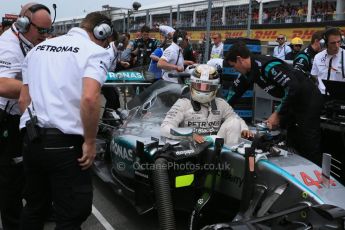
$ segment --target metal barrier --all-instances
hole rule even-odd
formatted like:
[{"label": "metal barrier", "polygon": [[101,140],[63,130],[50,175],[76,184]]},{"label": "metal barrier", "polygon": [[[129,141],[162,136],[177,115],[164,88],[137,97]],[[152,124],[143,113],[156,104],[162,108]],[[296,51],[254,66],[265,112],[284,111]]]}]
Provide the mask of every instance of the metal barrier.
[{"label": "metal barrier", "polygon": [[[258,1],[250,0],[252,11],[249,13],[248,4],[249,0],[213,0],[211,7],[211,30],[220,29],[245,29],[248,25],[248,18],[251,16],[250,24],[254,25],[261,24],[278,24],[312,22],[324,22],[338,20],[345,20],[345,13],[337,14],[329,12],[319,12],[314,9],[309,20],[305,11],[297,12],[299,2],[295,1],[291,1],[291,7],[295,9],[290,16],[285,10],[281,0],[268,0]],[[208,0],[203,1],[176,5],[153,8],[135,11],[130,9],[111,7],[103,12],[111,17],[117,31],[127,31],[134,32],[139,30],[144,24],[154,28],[156,24],[167,25],[179,28],[181,27],[186,28],[190,31],[201,30],[205,31],[207,24]],[[78,26],[81,20],[80,18],[57,21],[54,26],[58,34],[65,33],[73,26]],[[334,5],[334,0],[329,2]],[[203,38],[192,38],[194,40]],[[293,15],[298,13],[300,15]]]},{"label": "metal barrier", "polygon": [[[265,1],[271,4],[256,3],[258,2],[251,0],[251,11],[249,12],[248,1],[238,0],[212,0],[210,8],[210,16],[208,15],[209,9],[208,1],[204,1],[174,5],[167,7],[156,8],[134,12],[131,16],[131,23],[130,32],[138,31],[145,24],[154,29],[157,24],[169,25],[177,28],[181,28],[187,30],[191,41],[191,45],[196,54],[196,61],[205,63],[208,60],[212,45],[211,37],[215,31],[224,31],[222,40],[231,37],[249,36],[256,39],[251,29],[251,25],[264,24],[277,24],[300,23],[307,22],[307,15],[283,15],[281,14],[273,15],[277,7],[283,9],[281,5],[281,1],[277,0]],[[311,17],[310,21],[319,22],[333,20],[342,18],[341,15],[330,14],[318,14]],[[247,30],[247,34],[239,31],[243,30]],[[296,1],[294,6],[297,10],[297,3]],[[210,21],[210,29],[207,28]],[[233,31],[237,30],[238,35]],[[271,41],[276,38],[270,38]],[[153,35],[158,38],[157,34]],[[206,20],[209,16],[210,20]]]},{"label": "metal barrier", "polygon": [[[298,7],[298,2],[292,1],[290,7],[295,8],[294,14],[298,13],[299,15],[286,15],[286,11],[282,5],[280,0],[264,0],[259,2],[252,0],[212,0],[209,7],[209,1],[204,0],[202,1],[135,11],[131,9],[122,9],[114,7],[110,7],[102,12],[112,18],[113,24],[116,31],[121,32],[129,32],[133,33],[140,30],[143,25],[147,25],[151,27],[154,32],[157,25],[168,25],[188,31],[188,33],[195,56],[196,62],[205,62],[208,60],[210,51],[212,46],[212,39],[210,39],[215,32],[221,32],[223,41],[228,38],[249,36],[264,41],[273,41],[277,35],[274,31],[259,31],[251,30],[251,25],[264,24],[284,24],[303,23],[308,21],[315,22],[321,22],[339,20],[345,20],[345,13],[340,14],[314,12],[309,19],[303,10],[297,12]],[[82,18],[76,18],[63,21],[57,21],[54,25],[55,29],[55,33],[59,35],[65,33],[71,28],[80,24]],[[290,39],[295,36],[299,36],[308,40],[313,31],[309,31],[303,32],[297,31],[290,35]],[[152,33],[152,37],[160,38],[159,33]],[[249,1],[252,10],[250,12],[248,3]],[[269,4],[262,4],[265,2],[269,2]],[[132,35],[132,40],[136,37]],[[284,33],[283,28],[281,33]]]}]

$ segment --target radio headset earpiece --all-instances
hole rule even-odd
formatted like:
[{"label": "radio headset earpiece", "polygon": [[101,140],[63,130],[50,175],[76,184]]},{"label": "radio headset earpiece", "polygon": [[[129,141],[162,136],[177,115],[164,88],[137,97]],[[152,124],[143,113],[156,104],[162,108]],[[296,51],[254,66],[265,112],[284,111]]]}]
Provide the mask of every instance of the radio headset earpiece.
[{"label": "radio headset earpiece", "polygon": [[328,39],[330,35],[339,35],[341,38],[341,45],[344,42],[342,33],[338,28],[334,27],[329,27],[331,28],[326,29],[323,35],[323,38],[325,45],[326,48],[328,45]]},{"label": "radio headset earpiece", "polygon": [[110,22],[106,21],[101,21],[100,23],[96,24],[93,30],[93,33],[96,39],[100,40],[104,40],[106,39],[113,34],[113,28]]},{"label": "radio headset earpiece", "polygon": [[52,27],[54,23],[55,23],[56,15],[56,9],[57,7],[55,3],[51,6],[53,6],[54,12],[54,18],[52,23]]},{"label": "radio headset earpiece", "polygon": [[183,40],[183,38],[182,37],[178,37],[177,40],[177,44],[180,46]]},{"label": "radio headset earpiece", "polygon": [[324,49],[326,47],[326,43],[324,38],[322,38],[321,40],[320,38],[320,43],[321,49]]},{"label": "radio headset earpiece", "polygon": [[[29,29],[30,23],[31,25],[31,20],[32,14],[33,14],[39,10],[43,9],[47,11],[50,15],[51,13],[49,9],[49,8],[44,5],[40,4],[34,4],[26,10],[24,11],[23,15],[20,15],[16,21],[16,25],[15,23],[17,30],[21,33],[26,33]],[[29,11],[31,14],[31,16],[30,17],[25,14]]]},{"label": "radio headset earpiece", "polygon": [[186,31],[181,30],[177,29],[174,34],[173,37],[173,41],[179,46],[181,45],[187,34]]}]

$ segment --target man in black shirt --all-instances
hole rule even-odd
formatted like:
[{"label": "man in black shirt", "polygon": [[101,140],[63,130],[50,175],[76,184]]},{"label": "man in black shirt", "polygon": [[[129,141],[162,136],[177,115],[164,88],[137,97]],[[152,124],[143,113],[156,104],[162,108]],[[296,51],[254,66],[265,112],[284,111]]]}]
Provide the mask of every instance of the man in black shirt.
[{"label": "man in black shirt", "polygon": [[194,53],[193,47],[191,43],[189,41],[189,37],[187,41],[188,43],[187,48],[186,46],[183,50],[184,64],[185,68],[189,65],[193,65],[195,62],[196,64],[196,60],[193,53]]},{"label": "man in black shirt", "polygon": [[293,65],[294,69],[300,70],[308,76],[309,76],[312,68],[314,58],[316,54],[322,50],[322,46],[321,42],[323,35],[324,31],[317,31],[312,35],[311,42],[309,46],[300,51],[293,61]]},{"label": "man in black shirt", "polygon": [[322,97],[319,91],[310,79],[306,78],[302,72],[292,69],[283,61],[276,58],[251,54],[245,43],[239,42],[232,45],[225,59],[229,65],[242,74],[234,81],[233,89],[229,94],[227,99],[230,105],[234,105],[236,101],[251,85],[255,83],[269,94],[275,97],[282,98],[281,103],[267,120],[267,124],[270,130],[279,126],[287,128],[288,134],[288,144],[295,148],[302,155],[316,163],[320,163],[321,158],[320,149],[320,114],[322,106]]},{"label": "man in black shirt", "polygon": [[141,29],[141,38],[137,39],[134,40],[132,48],[132,54],[137,57],[136,58],[135,66],[147,66],[149,65],[151,60],[150,56],[154,50],[158,47],[159,47],[159,42],[155,39],[150,38],[149,36],[150,28],[144,25]]}]

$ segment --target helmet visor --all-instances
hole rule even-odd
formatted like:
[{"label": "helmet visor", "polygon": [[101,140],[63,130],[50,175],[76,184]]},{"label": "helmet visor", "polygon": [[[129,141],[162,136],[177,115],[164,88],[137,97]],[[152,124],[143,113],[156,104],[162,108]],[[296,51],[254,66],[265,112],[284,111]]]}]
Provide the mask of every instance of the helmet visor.
[{"label": "helmet visor", "polygon": [[191,86],[196,90],[203,92],[209,92],[214,91],[218,89],[218,83],[217,85],[213,85],[208,83],[195,82],[191,82]]}]

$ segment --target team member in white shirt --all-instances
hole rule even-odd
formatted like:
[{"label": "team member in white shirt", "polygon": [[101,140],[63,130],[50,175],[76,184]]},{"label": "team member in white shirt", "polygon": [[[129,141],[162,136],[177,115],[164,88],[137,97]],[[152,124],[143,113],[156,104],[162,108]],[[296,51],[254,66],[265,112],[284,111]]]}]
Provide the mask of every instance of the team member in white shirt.
[{"label": "team member in white shirt", "polygon": [[277,45],[274,49],[273,56],[280,59],[285,60],[285,56],[292,51],[290,47],[291,46],[286,45],[286,39],[285,35],[280,34],[277,38],[278,46]]},{"label": "team member in white shirt", "polygon": [[212,38],[214,42],[214,44],[211,51],[210,59],[219,58],[223,58],[223,46],[224,46],[222,42],[221,33],[217,33],[213,35]]},{"label": "team member in white shirt", "polygon": [[342,40],[342,35],[338,28],[331,28],[326,30],[324,34],[325,46],[326,44],[327,48],[319,53],[315,56],[311,72],[311,75],[318,79],[318,86],[322,94],[325,94],[325,87],[322,81],[322,79],[337,81],[345,81],[345,71],[344,62],[345,54],[344,50],[340,47]]},{"label": "team member in white shirt", "polygon": [[28,3],[22,7],[18,20],[7,30],[0,36],[0,121],[0,151],[0,210],[3,228],[13,230],[19,229],[20,217],[22,206],[22,191],[24,183],[23,177],[22,153],[21,155],[22,137],[19,131],[19,124],[20,112],[17,103],[22,85],[21,79],[22,77],[22,63],[27,52],[34,46],[45,40],[48,35],[51,31],[51,23],[50,10],[44,5],[33,3]]},{"label": "team member in white shirt", "polygon": [[[23,84],[19,101],[20,109],[25,111],[20,120],[20,127],[25,134],[23,151],[24,163],[24,169],[27,180],[26,187],[26,204],[23,211],[22,220],[22,229],[43,229],[44,215],[47,211],[47,207],[53,202],[57,218],[56,229],[79,229],[91,212],[92,204],[92,189],[90,169],[96,153],[96,138],[100,109],[100,89],[106,78],[106,74],[110,64],[110,55],[104,48],[109,45],[109,39],[113,32],[110,19],[99,13],[90,13],[83,20],[79,28],[72,28],[66,35],[47,40],[34,48],[27,56],[23,65]],[[37,116],[37,122],[30,118]],[[35,131],[38,135],[32,135]]]},{"label": "team member in white shirt", "polygon": [[172,73],[183,72],[184,70],[184,65],[183,50],[188,44],[187,38],[188,39],[186,31],[180,30],[176,30],[173,36],[173,41],[171,45],[166,49],[165,49],[161,58],[159,59],[158,64],[158,68],[160,68],[164,71],[162,77],[164,80],[177,83],[179,79],[167,77],[169,73]]}]

